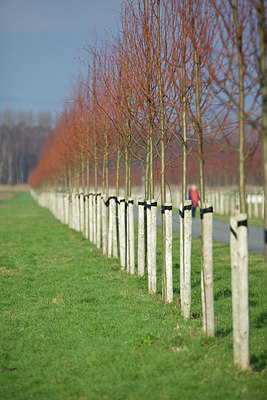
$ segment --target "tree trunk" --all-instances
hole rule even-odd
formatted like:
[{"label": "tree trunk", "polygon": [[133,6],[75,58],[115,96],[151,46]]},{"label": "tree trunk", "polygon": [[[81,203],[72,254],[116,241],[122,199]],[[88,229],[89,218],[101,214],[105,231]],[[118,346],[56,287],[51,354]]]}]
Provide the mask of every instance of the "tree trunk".
[{"label": "tree trunk", "polygon": [[245,182],[245,136],[244,127],[245,123],[244,102],[244,73],[243,58],[242,51],[243,53],[242,44],[242,33],[238,17],[238,0],[236,0],[233,8],[234,12],[234,19],[236,30],[236,37],[238,53],[239,82],[238,84],[239,88],[239,152],[238,150],[239,158],[239,185],[240,207],[240,213],[246,213],[246,205]]},{"label": "tree trunk", "polygon": [[[166,194],[165,171],[165,157],[166,149],[165,138],[164,115],[163,95],[162,88],[161,65],[161,48],[160,25],[160,0],[157,0],[157,48],[158,52],[157,56],[158,89],[158,96],[160,111],[159,109],[160,125],[160,153],[161,165],[160,169],[161,183],[161,206],[164,206],[166,202]],[[167,297],[166,276],[166,219],[165,214],[166,213],[162,212],[162,298],[165,302]]]},{"label": "tree trunk", "polygon": [[145,211],[145,206],[144,199],[140,199],[138,203],[138,264],[137,262],[138,268],[138,276],[142,276],[141,277],[145,275],[145,236],[144,232],[145,226],[144,221],[145,223],[145,214],[144,209]]},{"label": "tree trunk", "polygon": [[264,193],[264,229],[265,251],[265,259],[267,262],[267,77],[266,56],[267,48],[266,50],[265,29],[266,22],[265,19],[265,9],[264,0],[259,0],[257,9],[258,13],[259,36],[260,44],[260,83],[262,98],[262,141],[263,161],[264,181],[263,185]]}]

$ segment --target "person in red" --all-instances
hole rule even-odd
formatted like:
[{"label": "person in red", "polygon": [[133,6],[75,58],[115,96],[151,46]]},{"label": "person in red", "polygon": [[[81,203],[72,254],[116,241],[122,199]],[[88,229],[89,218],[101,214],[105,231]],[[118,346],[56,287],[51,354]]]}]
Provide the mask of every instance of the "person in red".
[{"label": "person in red", "polygon": [[196,185],[192,185],[189,191],[189,200],[193,201],[192,202],[192,217],[195,217],[195,212],[198,205],[199,199],[200,199],[198,191]]}]

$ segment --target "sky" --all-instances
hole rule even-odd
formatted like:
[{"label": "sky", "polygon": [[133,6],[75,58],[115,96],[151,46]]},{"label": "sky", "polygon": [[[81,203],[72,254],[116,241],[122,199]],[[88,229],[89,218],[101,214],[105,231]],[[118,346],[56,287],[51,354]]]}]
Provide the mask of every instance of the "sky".
[{"label": "sky", "polygon": [[61,111],[64,99],[68,97],[71,82],[76,80],[80,72],[84,71],[83,63],[79,60],[84,58],[85,54],[84,49],[88,43],[93,43],[95,30],[100,38],[104,37],[105,31],[110,29],[116,32],[119,15],[121,0],[0,0],[0,113],[7,109],[18,111],[27,111],[32,110],[35,115],[40,111],[50,111],[54,117]]}]

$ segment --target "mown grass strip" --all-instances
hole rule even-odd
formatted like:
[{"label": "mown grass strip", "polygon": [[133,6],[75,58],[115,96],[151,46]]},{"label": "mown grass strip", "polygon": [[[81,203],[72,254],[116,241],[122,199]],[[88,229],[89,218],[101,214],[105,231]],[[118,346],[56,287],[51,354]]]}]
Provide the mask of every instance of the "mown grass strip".
[{"label": "mown grass strip", "polygon": [[[200,240],[193,240],[192,291],[192,320],[184,322],[180,315],[178,283],[179,272],[178,261],[178,234],[174,238],[174,279],[175,301],[173,305],[167,305],[161,302],[160,287],[160,269],[158,275],[159,292],[157,296],[148,295],[146,279],[130,276],[119,270],[118,260],[106,258],[78,233],[71,230],[61,224],[46,210],[39,208],[28,195],[22,194],[13,199],[0,203],[0,294],[1,300],[0,323],[0,399],[200,399],[263,399],[266,393],[266,280],[263,257],[258,255],[250,255],[250,265],[251,371],[241,372],[233,365],[232,356],[230,269],[229,264],[229,246],[218,243],[214,243],[214,269],[216,337],[212,339],[201,335],[200,270]],[[160,247],[158,257],[160,266]]]}]

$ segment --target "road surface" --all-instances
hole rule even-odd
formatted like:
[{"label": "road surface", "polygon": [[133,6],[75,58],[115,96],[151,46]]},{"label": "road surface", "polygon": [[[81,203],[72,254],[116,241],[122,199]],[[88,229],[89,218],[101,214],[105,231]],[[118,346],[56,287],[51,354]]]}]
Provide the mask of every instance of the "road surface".
[{"label": "road surface", "polygon": [[[264,255],[264,231],[262,227],[248,226],[248,251],[253,253],[260,254]],[[230,240],[230,232],[229,223],[221,221],[215,220],[213,222],[213,240],[224,243],[229,244]],[[196,238],[200,237],[200,218],[193,218],[192,231],[192,237]],[[173,230],[179,233],[180,231],[179,214],[173,211]],[[159,209],[157,215],[158,226],[161,227],[161,213]],[[138,212],[137,207],[134,208],[135,220],[139,219],[138,218]]]}]

